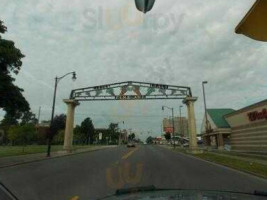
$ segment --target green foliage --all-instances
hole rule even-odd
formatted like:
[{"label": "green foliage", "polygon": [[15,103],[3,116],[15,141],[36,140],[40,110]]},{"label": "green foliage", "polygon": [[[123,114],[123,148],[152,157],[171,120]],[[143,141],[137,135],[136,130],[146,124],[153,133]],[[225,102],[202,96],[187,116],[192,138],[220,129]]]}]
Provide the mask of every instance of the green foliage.
[{"label": "green foliage", "polygon": [[135,138],[135,133],[131,133],[128,137],[128,140],[134,140]]},{"label": "green foliage", "polygon": [[26,111],[28,112],[24,112],[22,117],[21,119],[21,123],[19,124],[29,124],[27,123],[37,124],[38,120],[35,115],[36,114],[34,114],[30,111]]},{"label": "green foliage", "polygon": [[[3,21],[0,20],[0,33],[5,33],[7,31],[7,27],[3,25]],[[0,37],[1,39],[1,35]]]},{"label": "green foliage", "polygon": [[90,118],[86,118],[81,124],[80,129],[81,137],[86,139],[86,143],[88,146],[89,142],[92,144],[94,140],[95,130],[92,120]]},{"label": "green foliage", "polygon": [[152,144],[153,142],[153,137],[149,136],[146,140],[147,145],[148,144]]},{"label": "green foliage", "polygon": [[51,124],[50,128],[50,132],[48,137],[51,139],[58,134],[60,130],[64,130],[66,122],[66,115],[63,114],[55,116]]},{"label": "green foliage", "polygon": [[202,159],[217,163],[218,164],[224,165],[238,170],[254,174],[255,175],[265,178],[267,178],[267,165],[266,165],[259,163],[240,159],[236,158],[229,157],[224,155],[215,154],[213,153],[206,152],[202,154],[195,154],[192,156],[198,157]]},{"label": "green foliage", "polygon": [[[22,64],[21,58],[25,57],[20,50],[15,47],[15,43],[13,41],[5,40],[0,36],[0,94],[0,106],[6,113],[4,119],[1,124],[3,126],[15,125],[19,122],[16,121],[21,118],[24,112],[29,112],[30,108],[28,103],[22,94],[23,90],[12,83],[16,80],[11,77],[11,73],[18,74],[21,68]],[[3,23],[0,19],[0,33],[4,34],[7,30]]]},{"label": "green foliage", "polygon": [[170,140],[171,138],[171,134],[169,133],[167,133],[164,135],[166,140]]},{"label": "green foliage", "polygon": [[86,140],[86,138],[87,138],[85,134],[83,134],[81,130],[81,126],[77,125],[76,126],[73,131],[74,133],[74,143],[77,144],[85,144]]},{"label": "green foliage", "polygon": [[111,141],[112,144],[116,144],[119,138],[119,131],[118,124],[114,123],[110,123],[109,128],[108,127],[109,134]]},{"label": "green foliage", "polygon": [[8,139],[12,142],[13,146],[14,144],[19,145],[24,145],[29,144],[35,141],[36,139],[36,132],[35,128],[33,124],[27,124],[23,125],[14,125],[9,128],[8,133]]},{"label": "green foliage", "polygon": [[53,144],[62,145],[64,142],[64,130],[61,130],[57,133],[59,134],[56,134],[53,140]]}]

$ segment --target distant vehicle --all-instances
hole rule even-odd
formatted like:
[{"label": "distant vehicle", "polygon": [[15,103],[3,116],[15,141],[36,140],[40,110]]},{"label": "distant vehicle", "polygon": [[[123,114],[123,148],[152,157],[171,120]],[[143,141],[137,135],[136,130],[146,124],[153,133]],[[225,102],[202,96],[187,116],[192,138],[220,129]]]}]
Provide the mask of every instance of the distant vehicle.
[{"label": "distant vehicle", "polygon": [[133,147],[135,147],[136,146],[134,142],[128,142],[127,145],[128,148]]}]

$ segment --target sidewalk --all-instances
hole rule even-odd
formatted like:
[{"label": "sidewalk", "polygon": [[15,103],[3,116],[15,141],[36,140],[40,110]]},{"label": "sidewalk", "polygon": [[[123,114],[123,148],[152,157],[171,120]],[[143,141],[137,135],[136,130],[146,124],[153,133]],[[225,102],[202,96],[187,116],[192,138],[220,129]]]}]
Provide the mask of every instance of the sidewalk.
[{"label": "sidewalk", "polygon": [[26,154],[28,155],[13,156],[0,158],[0,168],[8,167],[22,164],[34,162],[44,160],[52,159],[60,157],[73,155],[81,153],[89,152],[103,149],[116,147],[116,145],[112,146],[95,146],[81,149],[77,149],[70,153],[68,153],[65,151],[63,151],[51,152],[51,157],[46,157],[46,153]]}]

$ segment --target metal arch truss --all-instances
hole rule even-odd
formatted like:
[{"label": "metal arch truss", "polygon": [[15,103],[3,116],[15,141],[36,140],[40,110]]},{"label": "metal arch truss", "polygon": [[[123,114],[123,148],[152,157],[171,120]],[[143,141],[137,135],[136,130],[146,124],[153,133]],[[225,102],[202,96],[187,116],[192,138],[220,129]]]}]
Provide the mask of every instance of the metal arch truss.
[{"label": "metal arch truss", "polygon": [[141,82],[129,81],[127,82],[123,82],[110,84],[91,87],[76,89],[71,91],[70,98],[79,101],[97,101],[118,100],[145,100],[168,99],[183,99],[187,97],[192,97],[192,95],[190,87],[178,86]]}]

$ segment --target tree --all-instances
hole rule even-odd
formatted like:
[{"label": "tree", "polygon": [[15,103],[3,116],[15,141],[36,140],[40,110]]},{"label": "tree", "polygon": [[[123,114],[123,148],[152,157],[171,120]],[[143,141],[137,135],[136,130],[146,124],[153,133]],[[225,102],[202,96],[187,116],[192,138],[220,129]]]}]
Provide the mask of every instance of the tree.
[{"label": "tree", "polygon": [[58,134],[55,135],[53,140],[53,144],[62,145],[64,142],[64,130],[62,129],[60,130],[59,130]]},{"label": "tree", "polygon": [[76,125],[76,126],[73,131],[74,135],[74,143],[77,144],[83,144],[85,143],[87,139],[86,135],[82,133],[81,127],[80,125]]},{"label": "tree", "polygon": [[113,143],[117,143],[117,141],[119,138],[119,131],[118,124],[116,123],[110,123],[108,130],[109,132],[110,138],[112,142]]},{"label": "tree", "polygon": [[94,133],[94,126],[92,120],[90,118],[86,118],[81,124],[81,132],[86,141],[87,146],[89,143],[89,141],[91,145],[93,143]]},{"label": "tree", "polygon": [[153,137],[149,136],[146,140],[147,145],[148,144],[152,144],[153,142]]},{"label": "tree", "polygon": [[171,135],[168,131],[164,136],[165,136],[165,138],[167,141],[171,139]]},{"label": "tree", "polygon": [[8,133],[8,139],[12,142],[13,146],[15,144],[21,145],[22,144],[24,146],[28,144],[33,143],[36,139],[36,132],[35,128],[33,124],[25,124],[23,125],[14,125],[9,128]]},{"label": "tree", "polygon": [[36,124],[38,123],[38,119],[37,119],[35,114],[34,114],[30,111],[26,111],[28,112],[24,112],[22,117],[21,119],[21,123],[19,124],[23,124],[21,125],[29,123]]},{"label": "tree", "polygon": [[[1,34],[0,36],[0,93],[0,106],[6,113],[4,119],[1,124],[2,126],[18,124],[17,120],[21,118],[24,112],[28,112],[30,109],[29,105],[27,101],[22,94],[23,90],[12,83],[16,80],[11,76],[11,73],[18,74],[21,68],[22,64],[21,58],[25,57],[20,50],[15,47],[15,43],[13,41],[2,39]],[[0,33],[4,34],[7,30],[0,19]]]},{"label": "tree", "polygon": [[135,138],[135,133],[131,133],[128,137],[128,140],[134,140]]},{"label": "tree", "polygon": [[48,138],[49,140],[50,138],[51,142],[54,137],[55,136],[59,133],[59,131],[64,129],[65,128],[66,120],[66,115],[63,114],[55,116],[51,124],[49,133]]}]

